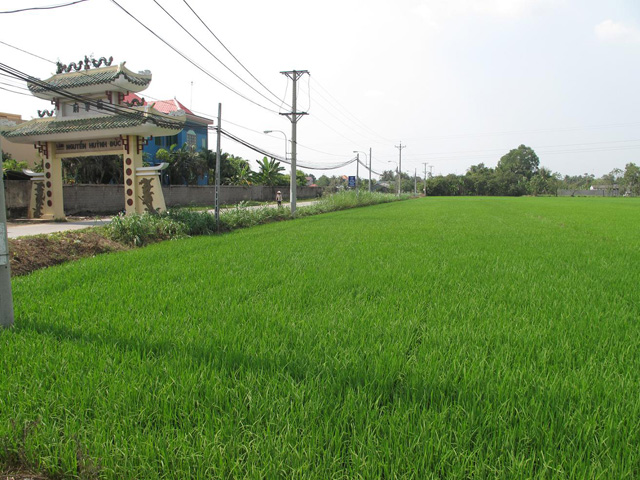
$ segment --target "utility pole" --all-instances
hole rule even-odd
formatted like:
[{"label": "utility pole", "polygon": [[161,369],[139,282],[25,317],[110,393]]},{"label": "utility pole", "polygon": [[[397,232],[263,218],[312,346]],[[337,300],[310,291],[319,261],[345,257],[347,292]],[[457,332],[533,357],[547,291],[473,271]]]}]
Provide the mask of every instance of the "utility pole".
[{"label": "utility pole", "polygon": [[427,176],[426,169],[428,164],[425,162],[423,162],[424,168],[424,194],[426,197],[427,185]]},{"label": "utility pole", "polygon": [[429,178],[432,178],[432,173],[433,165],[430,165],[429,167],[430,169]]},{"label": "utility pole", "polygon": [[215,213],[216,227],[219,232],[219,201],[220,179],[220,171],[221,149],[221,103],[219,103],[218,108],[217,140],[216,160],[215,175]]},{"label": "utility pole", "polygon": [[394,147],[399,149],[399,154],[398,175],[398,196],[400,196],[401,192],[401,179],[402,181],[401,174],[402,170],[401,167],[401,157],[402,149],[407,147],[406,146],[405,144],[404,147],[400,141],[400,145]]},{"label": "utility pole", "polygon": [[[8,246],[8,242],[6,222],[6,210],[4,184],[4,179],[0,179],[0,327],[11,327],[14,323],[14,319],[13,302],[11,284],[10,261]],[[0,167],[2,167],[2,159],[0,155]]]},{"label": "utility pole", "polygon": [[415,168],[414,171],[414,196],[417,195],[417,168]]},{"label": "utility pole", "polygon": [[369,159],[369,180],[368,189],[370,193],[371,191],[371,173],[372,163],[372,159],[371,154],[372,156],[372,150],[370,146]]},{"label": "utility pole", "polygon": [[292,111],[287,113],[281,113],[279,114],[288,116],[291,122],[292,126],[291,155],[291,167],[290,190],[290,196],[291,214],[294,218],[296,207],[296,173],[297,151],[297,122],[303,115],[307,115],[307,112],[297,112],[297,91],[296,84],[298,79],[305,74],[309,74],[308,70],[299,70],[301,71],[292,70],[279,72],[285,75],[292,80]]},{"label": "utility pole", "polygon": [[356,195],[360,194],[359,193],[359,162],[360,164],[359,157],[359,153],[357,153],[356,164]]}]

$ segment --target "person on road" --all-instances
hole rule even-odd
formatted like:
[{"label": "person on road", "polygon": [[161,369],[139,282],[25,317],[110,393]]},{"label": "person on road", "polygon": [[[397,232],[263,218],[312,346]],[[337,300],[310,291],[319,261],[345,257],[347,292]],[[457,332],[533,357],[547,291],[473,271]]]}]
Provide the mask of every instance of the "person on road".
[{"label": "person on road", "polygon": [[282,205],[282,195],[281,191],[277,191],[276,196],[276,200],[278,207],[281,207]]}]

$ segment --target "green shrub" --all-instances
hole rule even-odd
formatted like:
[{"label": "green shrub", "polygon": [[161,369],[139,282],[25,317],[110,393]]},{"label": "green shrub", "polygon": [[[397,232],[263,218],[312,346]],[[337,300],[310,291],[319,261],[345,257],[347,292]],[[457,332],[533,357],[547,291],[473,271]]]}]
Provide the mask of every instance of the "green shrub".
[{"label": "green shrub", "polygon": [[[244,201],[235,207],[220,211],[220,229],[217,228],[214,214],[190,208],[175,208],[161,214],[136,214],[127,216],[119,215],[106,227],[107,236],[115,241],[134,246],[140,246],[164,240],[189,236],[206,235],[250,227],[271,222],[291,219],[290,209],[266,206],[254,208]],[[325,196],[313,205],[301,207],[296,211],[298,216],[305,216],[394,201],[409,198],[408,194],[398,197],[392,194],[347,191]]]},{"label": "green shrub", "polygon": [[126,215],[117,215],[105,228],[108,236],[114,240],[129,245],[140,246],[159,241],[175,238],[179,238],[187,236],[188,234],[186,225],[172,218],[167,213],[159,215],[155,214],[143,213],[145,214]]}]

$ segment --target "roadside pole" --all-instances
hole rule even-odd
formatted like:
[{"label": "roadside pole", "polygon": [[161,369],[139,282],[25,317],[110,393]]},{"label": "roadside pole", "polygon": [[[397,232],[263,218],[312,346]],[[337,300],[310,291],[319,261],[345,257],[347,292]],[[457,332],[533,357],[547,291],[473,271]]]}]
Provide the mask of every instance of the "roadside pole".
[{"label": "roadside pole", "polygon": [[372,159],[371,154],[372,156],[372,150],[370,146],[369,157],[369,176],[368,189],[370,193],[371,191],[371,173],[372,163]]},{"label": "roadside pole", "polygon": [[[14,323],[14,316],[11,283],[10,263],[6,221],[6,208],[4,182],[4,177],[0,183],[0,327],[12,327]],[[3,162],[0,156],[0,167],[2,167]],[[0,152],[1,150],[1,140],[0,142]]]},{"label": "roadside pole", "polygon": [[219,201],[220,179],[220,161],[221,153],[220,149],[221,145],[221,102],[218,105],[218,113],[217,136],[216,164],[215,171],[215,214],[216,228],[219,232],[219,221],[220,223],[219,214]]},{"label": "roadside pole", "polygon": [[359,193],[358,187],[359,181],[359,162],[360,164],[359,157],[359,153],[357,153],[356,162],[356,193],[357,197]]}]

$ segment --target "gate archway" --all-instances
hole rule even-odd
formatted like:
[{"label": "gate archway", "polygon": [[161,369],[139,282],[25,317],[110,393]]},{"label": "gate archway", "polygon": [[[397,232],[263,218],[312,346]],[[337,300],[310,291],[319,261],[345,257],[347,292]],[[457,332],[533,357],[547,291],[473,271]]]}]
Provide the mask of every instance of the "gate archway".
[{"label": "gate archway", "polygon": [[[152,75],[149,71],[135,73],[125,67],[125,62],[111,67],[112,59],[91,60],[85,57],[85,61],[69,66],[58,64],[58,72],[46,80],[34,79],[28,83],[28,88],[36,97],[49,100],[54,107],[52,111],[39,111],[39,118],[6,129],[1,134],[12,142],[21,143],[33,143],[43,162],[44,174],[33,178],[32,197],[41,203],[33,210],[40,213],[42,218],[65,219],[61,159],[71,157],[84,157],[100,155],[122,155],[123,163],[125,192],[124,201],[126,214],[164,211],[166,207],[158,175],[166,164],[143,168],[142,150],[147,141],[154,136],[165,136],[176,135],[184,128],[186,117],[184,112],[168,115],[155,110],[153,105],[137,105],[124,103],[124,97],[131,92],[137,93],[149,87]],[[103,60],[107,66],[102,67]]]}]

